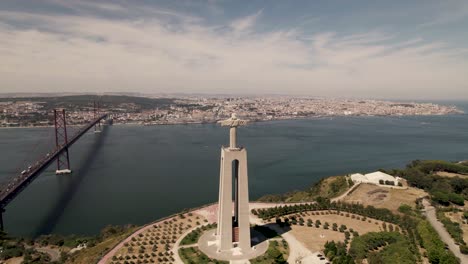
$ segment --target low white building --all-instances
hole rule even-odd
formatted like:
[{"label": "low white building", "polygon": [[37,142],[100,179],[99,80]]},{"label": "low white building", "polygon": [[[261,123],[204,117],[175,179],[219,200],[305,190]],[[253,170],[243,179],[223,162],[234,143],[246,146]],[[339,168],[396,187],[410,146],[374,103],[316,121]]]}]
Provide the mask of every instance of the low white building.
[{"label": "low white building", "polygon": [[371,173],[367,174],[364,175],[359,173],[353,174],[350,176],[352,181],[356,183],[368,183],[380,185],[392,185],[390,184],[385,184],[393,182],[393,186],[397,186],[400,179],[399,177],[395,177],[391,175],[379,171]]}]

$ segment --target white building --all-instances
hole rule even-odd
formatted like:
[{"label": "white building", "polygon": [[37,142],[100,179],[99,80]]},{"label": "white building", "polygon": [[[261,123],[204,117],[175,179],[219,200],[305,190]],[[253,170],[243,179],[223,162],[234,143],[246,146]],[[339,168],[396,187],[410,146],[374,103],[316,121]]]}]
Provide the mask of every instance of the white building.
[{"label": "white building", "polygon": [[[367,174],[364,175],[359,173],[353,174],[350,176],[352,181],[356,183],[368,183],[380,185],[389,185],[384,183],[386,182],[393,182],[395,186],[399,184],[398,183],[400,179],[399,177],[395,177],[391,175],[379,171]],[[384,184],[381,184],[382,180]]]}]

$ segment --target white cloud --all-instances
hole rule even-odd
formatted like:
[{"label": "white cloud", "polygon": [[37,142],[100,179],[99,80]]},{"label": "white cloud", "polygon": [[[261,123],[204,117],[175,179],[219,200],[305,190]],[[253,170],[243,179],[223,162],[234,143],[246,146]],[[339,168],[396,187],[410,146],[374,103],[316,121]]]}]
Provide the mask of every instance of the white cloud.
[{"label": "white cloud", "polygon": [[392,97],[408,98],[468,98],[468,63],[466,50],[451,50],[445,43],[427,43],[418,38],[389,44],[393,34],[374,32],[344,36],[326,32],[305,37],[299,30],[291,29],[259,33],[255,31],[255,24],[261,15],[261,11],[253,15],[228,24],[234,31],[222,26],[208,26],[195,19],[185,19],[183,14],[177,14],[180,20],[176,28],[162,16],[115,20],[87,16],[43,15],[0,11],[0,17],[10,22],[26,24],[35,23],[25,30],[0,23],[0,92],[39,91],[87,91],[92,92],[123,91],[158,92],[263,93],[304,94],[322,96]]},{"label": "white cloud", "polygon": [[252,15],[241,18],[234,21],[230,24],[231,28],[233,28],[235,32],[243,32],[252,30],[257,20],[261,16],[262,12],[262,10],[261,10],[256,13]]}]

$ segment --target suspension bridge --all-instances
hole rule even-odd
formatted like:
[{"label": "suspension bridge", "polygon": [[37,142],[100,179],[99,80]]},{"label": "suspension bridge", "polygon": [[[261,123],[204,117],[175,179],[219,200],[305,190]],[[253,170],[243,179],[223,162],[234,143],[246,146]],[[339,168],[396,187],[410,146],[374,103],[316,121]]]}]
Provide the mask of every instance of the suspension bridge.
[{"label": "suspension bridge", "polygon": [[94,114],[93,119],[81,127],[70,137],[68,136],[67,125],[67,121],[65,109],[54,109],[55,148],[50,152],[45,154],[17,175],[9,179],[0,190],[0,229],[4,230],[3,215],[5,211],[5,207],[11,202],[24,190],[44,171],[53,163],[56,162],[57,167],[56,174],[68,174],[72,172],[70,167],[69,148],[83,136],[87,132],[94,127],[94,132],[101,132],[101,122],[107,118],[108,118],[108,114],[99,114],[95,102],[94,105]]}]

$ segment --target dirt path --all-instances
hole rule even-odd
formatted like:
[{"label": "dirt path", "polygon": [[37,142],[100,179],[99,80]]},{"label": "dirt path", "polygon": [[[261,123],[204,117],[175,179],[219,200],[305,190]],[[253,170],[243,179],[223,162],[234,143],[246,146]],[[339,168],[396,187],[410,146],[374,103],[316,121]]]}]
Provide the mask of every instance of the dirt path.
[{"label": "dirt path", "polygon": [[[59,261],[60,259],[61,253],[59,249],[58,248],[44,247],[34,247],[29,245],[25,245],[25,248],[28,249],[33,249],[41,253],[43,253],[49,255],[51,259],[51,261]],[[1,264],[1,261],[0,263]]]},{"label": "dirt path", "polygon": [[349,189],[344,193],[337,197],[331,199],[331,202],[335,202],[341,200],[346,197],[349,193],[358,187],[361,183],[357,183],[355,184]]},{"label": "dirt path", "polygon": [[456,245],[455,242],[448,232],[447,232],[442,223],[437,220],[435,209],[426,199],[423,199],[422,203],[424,207],[425,214],[427,218],[427,219],[437,232],[441,238],[443,242],[447,244],[449,248],[454,254],[457,257],[461,260],[461,263],[468,263],[468,256],[461,253],[459,249],[459,246]]},{"label": "dirt path", "polygon": [[39,247],[41,248],[36,248],[37,251],[43,253],[47,254],[51,257],[51,261],[59,261],[60,257],[60,251],[57,249],[46,247]]}]

